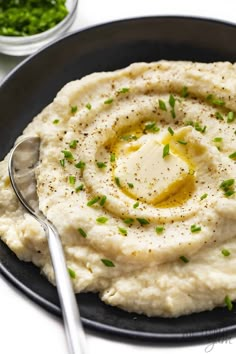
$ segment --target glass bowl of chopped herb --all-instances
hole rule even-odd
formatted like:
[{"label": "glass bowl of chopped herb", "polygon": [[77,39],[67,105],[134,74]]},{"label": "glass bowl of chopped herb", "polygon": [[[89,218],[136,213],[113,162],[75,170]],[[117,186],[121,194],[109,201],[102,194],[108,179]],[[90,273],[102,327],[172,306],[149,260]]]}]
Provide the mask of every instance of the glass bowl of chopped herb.
[{"label": "glass bowl of chopped herb", "polygon": [[75,18],[78,4],[78,0],[0,0],[0,52],[8,55],[21,56],[31,54],[43,46],[54,40],[64,33],[72,24]]}]

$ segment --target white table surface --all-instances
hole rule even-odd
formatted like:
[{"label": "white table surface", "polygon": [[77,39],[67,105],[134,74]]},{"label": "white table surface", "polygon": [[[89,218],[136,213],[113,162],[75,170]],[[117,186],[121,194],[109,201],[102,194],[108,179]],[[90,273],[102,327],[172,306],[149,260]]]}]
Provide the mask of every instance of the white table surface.
[{"label": "white table surface", "polygon": [[[67,352],[62,322],[47,312],[27,298],[10,284],[0,275],[0,354],[66,354]],[[198,16],[229,21],[236,23],[236,4],[235,0],[216,1],[210,0],[122,0],[80,0],[77,18],[71,30],[80,29],[92,25],[118,19],[150,15],[181,15]],[[186,354],[191,350],[191,354],[202,353],[202,354],[211,352],[215,354],[225,351],[232,354],[236,349],[236,338],[223,339],[214,343],[211,342],[199,345],[178,347],[172,346],[149,345],[132,342],[128,342],[121,339],[116,341],[115,338],[103,337],[99,334],[90,333],[86,333],[90,354],[94,353],[99,354],[115,354],[119,353],[132,354],[137,354],[141,353],[150,354],[166,353],[177,354],[177,351]],[[0,81],[15,66],[23,59],[0,54]]]}]

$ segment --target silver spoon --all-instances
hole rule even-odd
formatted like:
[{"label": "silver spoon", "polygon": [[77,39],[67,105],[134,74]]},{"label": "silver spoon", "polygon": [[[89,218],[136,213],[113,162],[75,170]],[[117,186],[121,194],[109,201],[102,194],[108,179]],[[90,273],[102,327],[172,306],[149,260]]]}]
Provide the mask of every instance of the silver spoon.
[{"label": "silver spoon", "polygon": [[39,210],[39,202],[36,189],[35,168],[38,163],[39,159],[40,137],[28,137],[16,145],[11,152],[8,165],[9,175],[12,186],[20,202],[25,208],[42,226],[47,236],[49,249],[54,270],[56,281],[57,289],[60,301],[68,345],[70,354],[87,354],[85,336],[81,322],[78,307],[72,287],[71,280],[70,280],[63,250],[60,238],[56,229]]}]

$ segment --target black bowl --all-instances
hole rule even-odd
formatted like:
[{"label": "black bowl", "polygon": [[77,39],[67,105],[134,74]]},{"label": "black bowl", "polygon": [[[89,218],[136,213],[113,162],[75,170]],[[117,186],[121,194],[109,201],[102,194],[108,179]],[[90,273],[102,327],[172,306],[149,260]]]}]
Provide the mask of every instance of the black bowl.
[{"label": "black bowl", "polygon": [[[24,128],[41,109],[49,103],[64,84],[72,80],[80,78],[92,72],[113,70],[124,67],[134,62],[144,61],[149,62],[161,59],[176,60],[187,60],[204,62],[223,61],[236,62],[236,48],[234,44],[236,36],[236,25],[216,21],[182,17],[149,17],[113,22],[86,29],[72,34],[56,42],[25,61],[9,74],[0,87],[0,106],[1,110],[0,129],[0,158],[4,157]],[[228,335],[236,331],[236,311],[229,312],[226,308],[219,308],[209,311],[180,317],[176,319],[150,318],[141,315],[131,314],[104,304],[99,299],[97,295],[89,293],[77,295],[83,323],[93,329],[137,339],[157,340],[164,342],[178,342],[209,339],[221,335]],[[1,242],[0,247],[0,270],[4,275],[33,300],[55,314],[61,315],[60,307],[56,290],[40,273],[34,265],[22,262]]]}]

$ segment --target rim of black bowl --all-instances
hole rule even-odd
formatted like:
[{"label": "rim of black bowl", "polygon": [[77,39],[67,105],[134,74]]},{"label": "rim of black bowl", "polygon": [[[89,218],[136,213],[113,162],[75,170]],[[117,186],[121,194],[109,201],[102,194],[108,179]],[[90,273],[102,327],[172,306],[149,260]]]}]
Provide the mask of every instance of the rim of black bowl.
[{"label": "rim of black bowl", "polygon": [[[198,341],[200,339],[205,341],[223,336],[228,336],[236,333],[236,323],[233,325],[215,329],[198,331],[187,333],[155,333],[143,332],[115,327],[91,320],[88,319],[81,316],[82,323],[89,329],[95,330],[105,334],[114,335],[128,339],[143,340],[150,342],[155,342],[172,344],[177,343],[181,344]],[[100,24],[87,26],[83,28],[66,34],[45,46],[25,59],[9,72],[0,82],[0,87],[16,72],[29,61],[43,52],[48,48],[56,45],[60,42],[65,40],[69,37],[76,36],[78,33],[115,25],[148,20],[163,19],[172,20],[183,20],[213,23],[236,28],[236,23],[224,20],[194,16],[189,16],[161,15],[159,16],[147,16],[127,18],[113,21],[105,22]],[[57,306],[36,293],[18,280],[0,261],[0,273],[12,284],[29,298],[42,307],[51,313],[62,318],[61,308]]]}]

